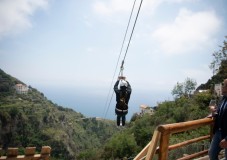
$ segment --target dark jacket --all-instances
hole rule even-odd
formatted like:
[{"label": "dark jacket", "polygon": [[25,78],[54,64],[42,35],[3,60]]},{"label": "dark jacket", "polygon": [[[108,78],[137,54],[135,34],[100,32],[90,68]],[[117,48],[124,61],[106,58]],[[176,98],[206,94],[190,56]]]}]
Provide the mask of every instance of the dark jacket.
[{"label": "dark jacket", "polygon": [[[117,101],[115,112],[116,110],[116,114],[118,114],[118,112],[121,112],[118,107],[117,106],[119,105],[117,105],[120,101],[120,96],[121,92],[123,92],[123,90],[122,89],[118,89],[119,81],[119,80],[115,83],[114,88],[114,90],[116,94],[116,103]],[[125,103],[128,104],[130,98],[131,92],[132,91],[131,86],[127,80],[128,85],[126,89],[124,91],[127,92],[126,98],[125,99]],[[128,111],[126,109],[125,111],[121,111],[124,112],[127,114],[126,112]]]},{"label": "dark jacket", "polygon": [[218,114],[213,118],[215,118],[214,127],[214,132],[218,130],[221,130],[223,140],[225,138],[227,141],[227,102],[225,103],[224,110],[223,110],[221,115],[220,113],[220,109],[222,105],[225,100],[227,101],[227,97],[223,96],[223,97],[220,104],[219,105],[217,111]]},{"label": "dark jacket", "polygon": [[[115,83],[114,88],[114,90],[116,94],[116,101],[119,102],[120,100],[120,95],[121,89],[118,89],[119,81],[119,80]],[[130,97],[131,93],[132,89],[131,91],[131,86],[127,80],[128,85],[126,89],[127,95],[126,99],[126,103],[128,104]]]}]

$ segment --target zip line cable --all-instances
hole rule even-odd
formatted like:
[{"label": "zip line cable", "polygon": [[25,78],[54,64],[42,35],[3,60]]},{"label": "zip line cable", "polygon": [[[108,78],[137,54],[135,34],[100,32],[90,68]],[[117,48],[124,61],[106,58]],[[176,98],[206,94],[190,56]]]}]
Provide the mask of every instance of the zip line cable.
[{"label": "zip line cable", "polygon": [[[136,17],[133,27],[130,37],[127,47],[124,57],[122,61],[122,62],[119,74],[118,73],[118,77],[122,72],[123,75],[124,64],[128,50],[131,40],[135,27],[138,17],[142,4],[143,0],[141,0],[140,4]],[[116,71],[119,61],[120,56],[122,51],[123,46],[127,32],[129,24],[131,19],[132,13],[134,9],[134,7],[136,0],[134,2],[133,9],[132,9],[130,17],[127,28],[124,39],[121,50],[120,54],[118,58],[117,65],[115,69],[114,75],[112,80],[111,85],[112,87],[113,80],[115,76]],[[111,98],[108,105],[107,110],[105,114],[104,119],[105,119],[111,103],[113,96],[114,92],[113,90]],[[110,94],[110,89],[109,92]],[[108,95],[109,97],[109,94]],[[106,103],[107,105],[107,102]]]},{"label": "zip line cable", "polygon": [[127,53],[131,40],[135,27],[138,17],[141,7],[143,0],[141,0],[139,8],[137,14],[134,24],[131,35],[129,41],[125,54],[122,62],[122,68],[124,64],[124,63]]},{"label": "zip line cable", "polygon": [[[124,37],[120,51],[120,53],[118,57],[117,63],[115,69],[114,74],[112,78],[111,84],[109,90],[107,98],[105,105],[106,107],[107,105],[108,99],[111,91],[112,89],[113,82],[116,72],[119,62],[121,54],[122,54],[122,51],[125,41],[129,26],[131,20],[132,14],[133,13],[136,0],[134,0],[134,2],[131,12],[129,20],[127,26]],[[108,111],[108,108],[107,111],[103,114],[105,115],[104,118],[105,120],[106,116],[106,115]],[[112,93],[111,99],[110,102],[112,99],[113,95]]]}]

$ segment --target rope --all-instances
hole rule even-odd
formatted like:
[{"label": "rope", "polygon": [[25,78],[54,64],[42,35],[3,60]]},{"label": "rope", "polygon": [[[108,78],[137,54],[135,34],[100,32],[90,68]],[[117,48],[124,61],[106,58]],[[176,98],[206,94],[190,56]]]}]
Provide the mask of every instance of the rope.
[{"label": "rope", "polygon": [[[108,99],[110,92],[112,89],[113,81],[116,73],[117,67],[118,66],[120,57],[122,53],[122,51],[124,44],[128,29],[131,19],[135,4],[136,0],[134,0],[134,2],[131,12],[127,27],[124,37],[120,52],[118,59],[117,64],[115,68],[115,71],[112,79],[111,84],[107,98],[105,105],[106,107]],[[122,61],[121,68],[119,73],[118,75],[118,77],[121,73],[123,77],[124,62],[126,58],[127,53],[130,43],[134,30],[137,20],[140,10],[143,0],[141,0],[139,8],[137,14],[133,27],[130,37],[127,47],[124,57]],[[111,103],[113,97],[114,91],[113,91],[108,105],[107,109],[105,113],[104,118],[105,119]]]}]

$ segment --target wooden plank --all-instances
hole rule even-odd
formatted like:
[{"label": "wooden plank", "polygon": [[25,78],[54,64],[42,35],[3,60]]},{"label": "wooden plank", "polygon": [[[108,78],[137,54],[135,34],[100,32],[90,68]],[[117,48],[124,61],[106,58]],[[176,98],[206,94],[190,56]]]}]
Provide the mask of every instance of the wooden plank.
[{"label": "wooden plank", "polygon": [[7,156],[10,157],[16,157],[18,154],[18,148],[8,148],[7,152]]},{"label": "wooden plank", "polygon": [[28,156],[34,155],[36,150],[36,147],[26,147],[25,151],[25,155]]},{"label": "wooden plank", "polygon": [[155,155],[156,150],[158,145],[158,141],[159,143],[161,133],[157,130],[156,129],[152,138],[151,143],[148,150],[146,158],[146,160],[152,160],[154,155]]},{"label": "wooden plank", "polygon": [[210,135],[205,135],[207,136],[202,136],[197,138],[191,139],[180,143],[169,146],[169,151],[179,148],[181,148],[187,145],[197,142],[211,138],[210,137]]},{"label": "wooden plank", "polygon": [[43,146],[41,150],[41,155],[50,154],[51,150],[51,147],[47,146]]},{"label": "wooden plank", "polygon": [[198,128],[202,126],[213,124],[214,121],[212,119],[208,118],[204,118],[204,119],[195,120],[191,121],[176,123],[163,125],[159,126],[158,129],[161,133],[167,134],[171,134],[175,133],[184,132],[184,131]]},{"label": "wooden plank", "polygon": [[194,154],[188,155],[184,157],[177,159],[178,160],[190,160],[198,157],[203,156],[208,154],[208,150],[203,150],[205,151],[198,152]]},{"label": "wooden plank", "polygon": [[132,160],[140,160],[145,158],[143,157],[146,157],[148,150],[149,147],[151,143],[151,140],[142,151]]},{"label": "wooden plank", "polygon": [[161,134],[160,143],[160,147],[159,158],[157,159],[162,160],[167,160],[168,158],[168,152],[169,142],[170,134],[165,134],[167,135]]}]

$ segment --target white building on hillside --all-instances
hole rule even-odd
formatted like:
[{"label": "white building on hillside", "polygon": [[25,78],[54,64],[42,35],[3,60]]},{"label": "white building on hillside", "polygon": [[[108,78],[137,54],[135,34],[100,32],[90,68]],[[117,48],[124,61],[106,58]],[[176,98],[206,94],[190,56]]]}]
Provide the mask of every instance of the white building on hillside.
[{"label": "white building on hillside", "polygon": [[139,113],[142,115],[147,113],[151,115],[154,114],[154,109],[150,107],[147,105],[141,104],[143,105],[140,105],[141,112]]},{"label": "white building on hillside", "polygon": [[27,94],[28,90],[28,86],[23,84],[16,84],[15,87],[17,93],[20,94]]},{"label": "white building on hillside", "polygon": [[215,84],[214,89],[215,92],[218,97],[222,96],[221,95],[222,89],[222,84],[221,83],[219,84]]}]

